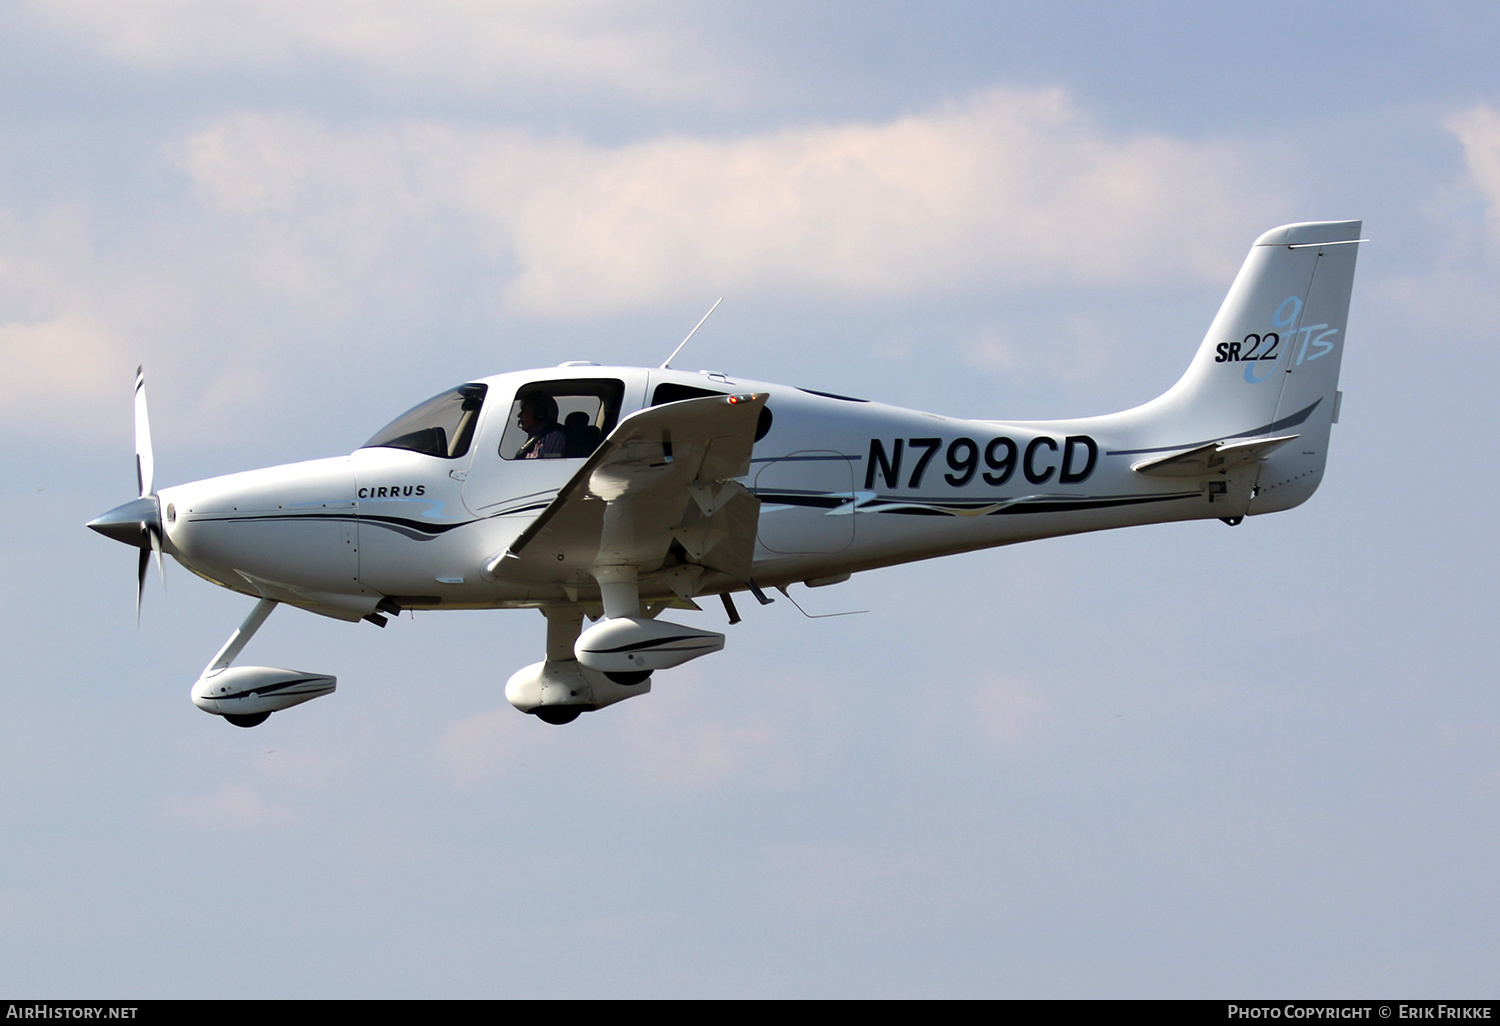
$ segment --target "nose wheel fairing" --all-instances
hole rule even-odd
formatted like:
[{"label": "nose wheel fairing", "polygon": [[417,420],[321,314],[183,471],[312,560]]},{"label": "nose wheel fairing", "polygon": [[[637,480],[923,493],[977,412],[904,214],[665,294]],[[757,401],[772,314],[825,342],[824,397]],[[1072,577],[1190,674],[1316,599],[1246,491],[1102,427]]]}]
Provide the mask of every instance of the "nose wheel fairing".
[{"label": "nose wheel fairing", "polygon": [[336,678],[330,675],[274,667],[231,665],[278,604],[274,599],[261,599],[210,662],[192,688],[191,697],[194,704],[205,712],[221,716],[235,726],[252,727],[264,722],[270,714],[331,693],[336,689]]}]

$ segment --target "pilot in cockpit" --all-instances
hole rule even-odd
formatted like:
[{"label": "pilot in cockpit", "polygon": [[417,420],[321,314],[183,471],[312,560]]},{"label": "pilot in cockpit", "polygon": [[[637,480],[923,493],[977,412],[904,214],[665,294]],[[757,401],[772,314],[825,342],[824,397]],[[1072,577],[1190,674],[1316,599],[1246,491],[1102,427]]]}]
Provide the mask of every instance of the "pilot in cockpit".
[{"label": "pilot in cockpit", "polygon": [[558,407],[555,399],[543,392],[533,392],[521,397],[518,424],[527,434],[527,440],[516,453],[515,459],[563,458],[566,454],[567,442],[566,430],[558,423]]}]

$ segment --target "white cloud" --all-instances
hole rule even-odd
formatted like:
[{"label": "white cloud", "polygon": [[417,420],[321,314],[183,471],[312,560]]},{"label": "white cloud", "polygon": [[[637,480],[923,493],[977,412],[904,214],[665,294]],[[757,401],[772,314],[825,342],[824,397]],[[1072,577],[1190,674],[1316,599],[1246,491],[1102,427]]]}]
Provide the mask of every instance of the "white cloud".
[{"label": "white cloud", "polygon": [[[0,351],[14,371],[0,390],[7,416],[29,422],[50,411],[59,386],[75,398],[124,397],[136,362],[190,379],[205,398],[191,414],[209,430],[249,402],[267,358],[331,335],[363,317],[429,322],[461,279],[466,296],[494,296],[519,314],[560,319],[680,305],[718,294],[761,303],[814,295],[822,302],[955,295],[1003,287],[1137,283],[1188,278],[1228,279],[1244,238],[1271,221],[1264,184],[1251,183],[1234,145],[1102,132],[1063,93],[996,90],[936,110],[881,122],[790,128],[718,140],[672,135],[614,147],[517,131],[420,121],[337,129],[298,113],[242,113],[220,117],[166,147],[190,189],[147,209],[87,206],[24,215],[0,206]],[[117,410],[92,402],[68,430],[116,429]]]},{"label": "white cloud", "polygon": [[657,296],[684,282],[698,286],[805,288],[860,294],[942,293],[992,283],[1129,282],[1167,269],[1195,274],[1218,262],[1211,244],[1245,194],[1231,149],[1148,136],[1113,141],[1097,131],[1060,92],[994,91],[952,108],[882,123],[793,130],[725,142],[664,139],[573,162],[547,185],[526,195],[512,224],[522,274],[511,284],[513,297],[548,309],[575,300],[576,282],[588,282],[601,303],[628,304],[633,296]]},{"label": "white cloud", "polygon": [[57,430],[60,415],[87,417],[95,401],[114,389],[124,395],[132,368],[119,316],[131,303],[119,290],[104,283],[108,276],[88,240],[84,219],[75,211],[58,210],[24,219],[0,212],[0,358],[7,370],[0,380],[0,408],[11,418]]},{"label": "white cloud", "polygon": [[1020,364],[1020,347],[1013,342],[993,332],[989,332],[965,346],[965,358],[971,365],[990,372],[1011,372]]},{"label": "white cloud", "polygon": [[1225,278],[1234,270],[1222,240],[1273,219],[1265,185],[1253,182],[1234,146],[1145,135],[1115,138],[1094,126],[1061,92],[996,91],[939,110],[880,123],[789,129],[721,141],[673,136],[616,147],[427,123],[338,132],[295,115],[246,114],[222,120],[188,139],[179,151],[200,195],[229,217],[278,218],[301,233],[301,246],[334,238],[404,256],[425,239],[449,249],[458,242],[501,277],[509,302],[526,312],[554,316],[604,313],[719,292],[832,293],[858,297],[946,293],[1002,285],[1134,283],[1170,276]]},{"label": "white cloud", "polygon": [[425,86],[489,92],[505,86],[536,85],[564,91],[613,89],[644,98],[695,97],[722,93],[726,76],[711,69],[707,49],[661,23],[650,6],[613,0],[449,0],[431,5],[401,0],[140,0],[126,5],[109,0],[31,0],[33,15],[59,32],[86,38],[102,56],[130,66],[153,69],[273,71],[326,60],[361,69],[377,89],[391,90]]},{"label": "white cloud", "polygon": [[760,714],[732,724],[705,722],[686,716],[670,716],[657,707],[641,717],[630,737],[625,767],[635,781],[652,791],[682,793],[709,791],[728,784],[780,787],[789,786],[799,773],[784,738],[769,717]]},{"label": "white cloud", "polygon": [[189,799],[178,799],[167,802],[164,811],[169,819],[210,828],[249,829],[255,830],[283,826],[293,821],[295,817],[287,810],[269,806],[257,790],[247,785],[225,784],[217,793]]},{"label": "white cloud", "polygon": [[547,735],[539,729],[542,724],[523,715],[507,705],[468,717],[453,724],[440,739],[434,758],[447,777],[457,783],[468,785],[479,784],[502,776],[507,768],[516,766],[535,756],[544,748]]},{"label": "white cloud", "polygon": [[113,373],[124,366],[119,338],[111,326],[85,314],[69,313],[42,322],[0,324],[0,358],[7,370],[0,382],[0,405],[11,415],[50,422],[70,409],[79,400],[102,396],[113,386],[123,393],[125,374]]},{"label": "white cloud", "polygon": [[[647,792],[686,793],[708,791],[727,785],[785,787],[796,777],[797,767],[773,721],[763,715],[731,724],[706,721],[693,713],[693,702],[666,703],[659,701],[635,710],[628,729],[592,737],[588,745],[596,753],[609,752],[606,761],[615,766],[622,779]],[[465,786],[497,781],[527,761],[555,759],[556,731],[506,705],[456,722],[445,733],[435,751],[436,762],[450,780]],[[620,710],[607,710],[604,715],[620,716]]]},{"label": "white cloud", "polygon": [[1500,236],[1500,114],[1487,106],[1481,105],[1448,119],[1447,126],[1458,138],[1464,149],[1466,164],[1471,181],[1482,193],[1488,206],[1488,218],[1491,230]]},{"label": "white cloud", "polygon": [[975,690],[976,727],[987,740],[1006,747],[1014,747],[1034,738],[1041,728],[1045,710],[1045,704],[1030,685],[1019,681],[996,679],[982,682]]}]

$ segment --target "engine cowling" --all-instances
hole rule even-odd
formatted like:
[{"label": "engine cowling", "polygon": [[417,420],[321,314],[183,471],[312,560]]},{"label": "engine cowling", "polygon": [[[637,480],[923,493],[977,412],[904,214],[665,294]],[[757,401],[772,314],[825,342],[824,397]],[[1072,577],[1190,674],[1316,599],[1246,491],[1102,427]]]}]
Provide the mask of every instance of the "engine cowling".
[{"label": "engine cowling", "polygon": [[726,641],[723,634],[642,617],[616,617],[603,620],[582,633],[575,642],[574,651],[579,662],[588,668],[607,673],[647,672],[673,667],[697,657],[722,650]]},{"label": "engine cowling", "polygon": [[227,717],[248,719],[259,718],[333,692],[336,687],[336,677],[328,675],[282,668],[251,666],[231,666],[199,679],[192,688],[191,695],[194,705],[207,712]]}]

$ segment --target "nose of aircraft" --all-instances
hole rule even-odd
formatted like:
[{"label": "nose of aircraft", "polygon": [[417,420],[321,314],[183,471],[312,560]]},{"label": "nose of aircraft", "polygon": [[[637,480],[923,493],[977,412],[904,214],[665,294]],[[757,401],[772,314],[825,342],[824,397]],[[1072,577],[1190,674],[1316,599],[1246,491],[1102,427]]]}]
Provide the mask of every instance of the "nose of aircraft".
[{"label": "nose of aircraft", "polygon": [[160,513],[155,495],[147,495],[121,505],[88,522],[86,526],[107,537],[146,550],[150,545],[148,530],[154,528],[159,536],[161,532]]}]

